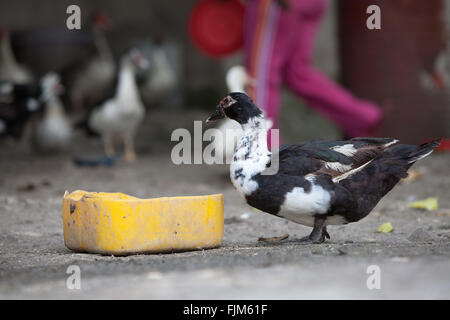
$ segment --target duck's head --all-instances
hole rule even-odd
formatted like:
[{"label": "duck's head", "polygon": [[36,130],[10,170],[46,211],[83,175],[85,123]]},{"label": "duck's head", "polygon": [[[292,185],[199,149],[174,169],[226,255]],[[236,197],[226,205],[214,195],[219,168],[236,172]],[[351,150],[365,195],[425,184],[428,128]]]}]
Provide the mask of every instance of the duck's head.
[{"label": "duck's head", "polygon": [[262,117],[262,113],[260,109],[256,106],[249,96],[244,93],[238,92],[232,92],[221,100],[215,111],[206,121],[207,123],[222,119],[226,117],[236,121],[242,125],[248,123],[250,119],[257,117]]},{"label": "duck's head", "polygon": [[41,101],[47,101],[53,97],[59,96],[60,95],[64,92],[64,88],[62,84],[61,83],[60,76],[56,73],[52,72],[48,72],[50,73],[45,74],[40,81],[41,89],[42,89],[42,93],[40,97]]},{"label": "duck's head", "polygon": [[141,50],[135,47],[132,47],[132,48],[128,50],[122,58],[122,63],[128,65],[133,68],[135,72],[145,72],[149,70],[150,65],[148,60],[144,55]]}]

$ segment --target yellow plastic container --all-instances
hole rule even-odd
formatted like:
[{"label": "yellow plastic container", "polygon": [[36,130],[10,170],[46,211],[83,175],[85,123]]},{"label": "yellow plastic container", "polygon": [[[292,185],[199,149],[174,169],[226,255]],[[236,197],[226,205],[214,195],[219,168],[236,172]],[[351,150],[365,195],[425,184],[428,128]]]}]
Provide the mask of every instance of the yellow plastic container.
[{"label": "yellow plastic container", "polygon": [[119,193],[100,193],[77,190],[71,193],[66,192],[63,199],[64,242],[67,247],[76,251],[120,255],[138,253],[150,253],[208,248],[220,246],[223,236],[223,194],[218,194],[202,196],[170,197],[147,199],[142,199]]}]

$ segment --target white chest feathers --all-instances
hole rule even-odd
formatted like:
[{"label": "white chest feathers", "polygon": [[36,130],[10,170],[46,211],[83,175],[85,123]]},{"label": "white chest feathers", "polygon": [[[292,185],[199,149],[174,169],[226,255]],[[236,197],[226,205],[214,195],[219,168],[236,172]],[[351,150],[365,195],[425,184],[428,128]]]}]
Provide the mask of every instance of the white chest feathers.
[{"label": "white chest feathers", "polygon": [[133,71],[130,67],[125,65],[120,69],[119,81],[116,94],[114,98],[107,101],[93,112],[89,120],[89,124],[93,129],[103,133],[109,132],[124,133],[134,133],[145,114],[145,109],[139,95],[138,89],[135,80],[135,76]]},{"label": "white chest feathers", "polygon": [[71,124],[65,113],[63,108],[58,98],[50,98],[46,105],[45,113],[42,119],[36,123],[33,124],[33,139],[32,141],[37,150],[42,151],[57,151],[65,149],[69,146],[72,135],[72,131]]},{"label": "white chest feathers", "polygon": [[230,177],[233,184],[239,193],[243,196],[248,195],[258,189],[258,183],[254,180],[252,178],[266,169],[267,164],[270,160],[270,153],[267,148],[267,131],[264,125],[264,119],[261,117],[256,117],[251,119],[250,119],[248,123],[242,126],[243,131],[243,135],[238,144],[238,146],[230,166]]}]

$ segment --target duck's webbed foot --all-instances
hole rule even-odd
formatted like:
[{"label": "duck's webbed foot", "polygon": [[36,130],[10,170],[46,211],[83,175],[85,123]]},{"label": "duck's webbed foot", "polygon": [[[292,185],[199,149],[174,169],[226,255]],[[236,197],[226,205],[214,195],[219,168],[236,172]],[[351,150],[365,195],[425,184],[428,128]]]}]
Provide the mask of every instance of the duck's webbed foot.
[{"label": "duck's webbed foot", "polygon": [[300,239],[299,241],[306,244],[311,243],[317,244],[322,243],[324,242],[326,238],[330,239],[330,236],[327,231],[325,223],[325,219],[320,217],[316,217],[314,222],[314,226],[312,231],[310,235],[306,237]]}]

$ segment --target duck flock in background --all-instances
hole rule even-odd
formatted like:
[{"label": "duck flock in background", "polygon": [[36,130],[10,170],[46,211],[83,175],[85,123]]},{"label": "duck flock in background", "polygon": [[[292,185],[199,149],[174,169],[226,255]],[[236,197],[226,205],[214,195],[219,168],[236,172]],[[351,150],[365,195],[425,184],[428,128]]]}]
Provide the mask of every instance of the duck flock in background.
[{"label": "duck flock in background", "polygon": [[148,47],[144,56],[142,50],[132,49],[125,54],[117,65],[105,34],[110,25],[110,18],[105,13],[96,13],[92,15],[89,31],[92,36],[92,49],[90,55],[72,61],[56,73],[51,71],[39,79],[16,60],[11,46],[9,34],[5,28],[0,28],[0,137],[12,137],[17,140],[25,138],[30,142],[33,151],[42,154],[50,154],[68,150],[73,140],[73,127],[72,122],[80,124],[90,132],[102,137],[106,158],[114,158],[114,143],[118,140],[124,144],[126,161],[134,161],[136,157],[134,142],[136,132],[146,113],[144,107],[163,101],[177,86],[177,76],[169,56],[170,46],[161,38],[143,43]]},{"label": "duck flock in background", "polygon": [[407,176],[408,169],[417,161],[431,154],[435,148],[439,146],[439,139],[418,146],[399,144],[397,140],[389,138],[356,138],[345,141],[313,141],[281,146],[277,153],[279,169],[275,174],[265,174],[275,160],[269,151],[267,145],[267,133],[262,112],[246,94],[235,92],[222,99],[215,112],[208,118],[207,122],[228,118],[240,124],[244,133],[239,143],[230,166],[230,177],[233,184],[249,205],[263,211],[312,228],[311,234],[301,240],[307,243],[320,243],[330,237],[327,231],[327,225],[340,225],[358,221],[367,216],[379,201],[403,178]]},{"label": "duck flock in background", "polygon": [[16,139],[20,139],[31,116],[35,112],[40,108],[40,103],[39,99],[42,92],[40,86],[34,83],[34,78],[28,69],[17,62],[13,53],[11,46],[9,32],[4,28],[0,26],[0,136],[11,136]]},{"label": "duck flock in background", "polygon": [[33,124],[31,140],[32,145],[36,151],[56,151],[60,150],[69,143],[71,135],[71,125],[66,116],[62,105],[57,96],[57,91],[61,92],[61,85],[58,76],[52,72],[37,81],[28,69],[17,62],[12,50],[8,32],[0,27],[0,135],[11,136],[16,139],[20,139],[24,133],[30,120]]}]

